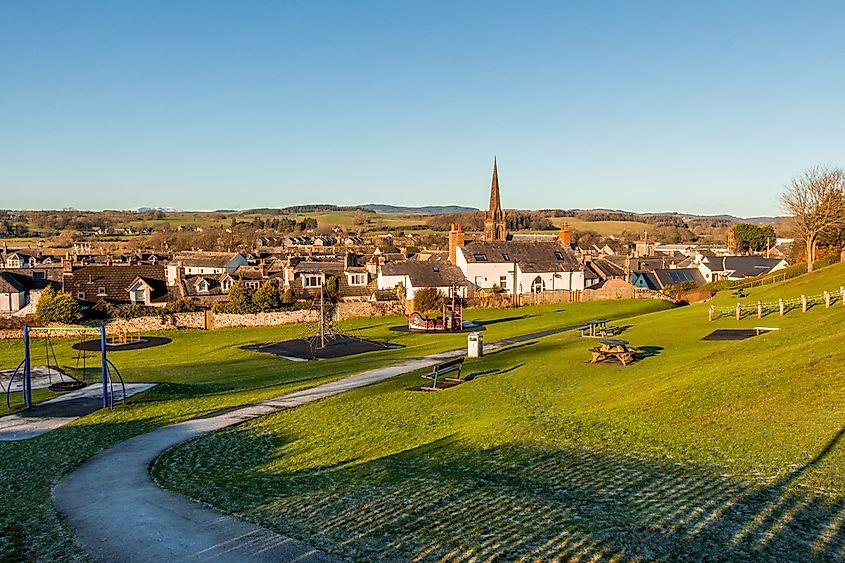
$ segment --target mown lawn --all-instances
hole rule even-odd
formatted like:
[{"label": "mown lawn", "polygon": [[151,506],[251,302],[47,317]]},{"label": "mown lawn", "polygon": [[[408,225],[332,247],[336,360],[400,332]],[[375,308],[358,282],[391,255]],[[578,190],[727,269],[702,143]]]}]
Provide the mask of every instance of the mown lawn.
[{"label": "mown lawn", "polygon": [[[344,359],[297,363],[239,349],[245,345],[301,337],[307,329],[303,326],[232,329],[213,331],[172,331],[159,333],[173,339],[171,344],[146,350],[114,352],[109,356],[129,382],[159,382],[155,389],[130,400],[126,406],[84,417],[72,425],[24,442],[0,442],[0,557],[0,561],[43,560],[84,560],[88,558],[56,511],[50,497],[50,489],[63,476],[99,450],[165,424],[196,417],[228,407],[253,402],[404,359],[465,346],[466,335],[421,335],[390,331],[404,321],[396,316],[343,322],[344,330],[357,335],[391,341],[406,347]],[[663,302],[637,301],[527,307],[516,310],[467,310],[467,317],[486,324],[485,338],[489,341],[555,327],[567,326],[600,316],[619,318],[667,307]],[[63,370],[81,376],[81,371],[75,369],[77,352],[70,347],[75,341],[53,339],[54,349]],[[22,354],[21,341],[4,341],[0,343],[0,368],[15,368]],[[34,343],[33,364],[45,364],[42,343]],[[45,391],[34,394],[37,401],[51,394]]]},{"label": "mown lawn", "polygon": [[[748,328],[762,323],[755,318],[707,320],[707,304],[625,318],[625,337],[650,356],[629,367],[587,364],[589,343],[569,332],[496,352],[466,365],[475,380],[438,393],[411,393],[404,388],[421,381],[414,374],[216,433],[166,452],[154,467],[154,475],[163,485],[316,546],[358,560],[398,559],[451,560],[513,559],[766,560],[800,561],[845,559],[845,349],[841,346],[845,306],[768,316],[763,324],[782,330],[742,341],[701,341],[715,328]],[[786,299],[818,287],[845,282],[844,265],[754,292],[754,299],[782,294]]]}]

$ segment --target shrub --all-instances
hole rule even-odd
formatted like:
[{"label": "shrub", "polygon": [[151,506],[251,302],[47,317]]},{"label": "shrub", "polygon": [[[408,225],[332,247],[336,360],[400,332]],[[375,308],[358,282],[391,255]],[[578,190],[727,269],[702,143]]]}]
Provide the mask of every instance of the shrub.
[{"label": "shrub", "polygon": [[69,293],[57,291],[49,286],[42,291],[39,301],[36,306],[36,317],[39,322],[55,322],[72,324],[78,322],[82,317],[82,312],[78,301],[74,298]]},{"label": "shrub", "polygon": [[432,312],[437,312],[439,313],[445,301],[445,297],[435,288],[424,288],[416,290],[414,294],[414,309],[419,312],[423,313]]},{"label": "shrub", "polygon": [[292,305],[297,302],[297,297],[295,292],[292,287],[288,287],[284,292],[282,296],[282,304],[287,306]]},{"label": "shrub", "polygon": [[333,299],[337,298],[339,290],[339,282],[337,276],[328,276],[325,283],[325,290],[329,297]]},{"label": "shrub", "polygon": [[254,308],[261,312],[267,312],[277,310],[281,307],[282,303],[279,290],[279,285],[275,279],[271,279],[252,294],[252,301]]}]

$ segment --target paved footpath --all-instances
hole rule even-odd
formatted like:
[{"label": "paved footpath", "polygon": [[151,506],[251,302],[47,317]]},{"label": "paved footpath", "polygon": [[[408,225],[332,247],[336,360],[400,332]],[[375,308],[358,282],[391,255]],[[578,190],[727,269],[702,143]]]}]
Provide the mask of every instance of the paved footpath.
[{"label": "paved footpath", "polygon": [[[171,425],[127,440],[97,454],[67,476],[54,488],[53,495],[59,509],[95,560],[113,562],[182,561],[212,560],[216,562],[271,561],[312,562],[333,561],[337,559],[304,544],[231,516],[227,516],[178,494],[156,487],[149,474],[149,467],[163,451],[182,442],[206,433],[418,370],[464,354],[462,349],[401,362],[391,366],[370,370],[356,375],[215,415]],[[566,331],[568,327],[529,334],[490,343],[484,349],[490,350]]]}]

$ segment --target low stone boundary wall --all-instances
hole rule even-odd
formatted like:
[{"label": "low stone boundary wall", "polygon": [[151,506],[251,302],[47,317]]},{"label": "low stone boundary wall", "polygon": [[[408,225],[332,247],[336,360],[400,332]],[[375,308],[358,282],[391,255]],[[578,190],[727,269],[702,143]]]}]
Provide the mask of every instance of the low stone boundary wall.
[{"label": "low stone boundary wall", "polygon": [[[107,331],[151,332],[168,329],[218,329],[222,328],[271,326],[311,322],[316,322],[320,315],[315,311],[304,309],[299,310],[270,312],[244,315],[199,312],[179,313],[169,315],[123,319],[114,319],[106,322]],[[399,302],[343,302],[338,304],[338,320],[345,320],[353,318],[367,318],[401,314],[404,310]],[[21,338],[21,329],[15,330],[0,330],[0,340]],[[60,331],[49,331],[50,338],[79,338],[80,333]],[[88,326],[97,327],[99,323],[91,322]],[[39,331],[38,336],[47,334]]]}]

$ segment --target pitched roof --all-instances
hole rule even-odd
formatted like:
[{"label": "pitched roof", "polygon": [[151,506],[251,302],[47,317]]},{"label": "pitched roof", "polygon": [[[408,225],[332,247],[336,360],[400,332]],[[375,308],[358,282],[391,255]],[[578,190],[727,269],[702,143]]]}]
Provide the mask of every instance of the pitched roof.
[{"label": "pitched roof", "polygon": [[20,293],[26,291],[26,289],[22,283],[12,274],[7,272],[0,272],[0,293]]},{"label": "pitched roof", "polygon": [[408,277],[412,286],[417,288],[426,287],[447,287],[453,285],[465,285],[466,281],[462,271],[458,267],[446,262],[436,261],[426,261],[407,260],[386,263],[380,267],[383,274],[392,276],[403,275]]},{"label": "pitched roof", "polygon": [[675,269],[654,269],[653,274],[659,282],[661,288],[671,285],[678,285],[685,282],[694,283],[697,287],[706,283],[702,275],[698,269],[692,268],[677,268]]},{"label": "pitched roof", "polygon": [[200,252],[180,253],[174,259],[182,262],[184,266],[197,267],[220,268],[226,268],[239,253]]},{"label": "pitched roof", "polygon": [[[64,278],[64,289],[75,296],[81,293],[85,293],[85,300],[91,301],[98,297],[115,302],[130,302],[128,290],[137,278],[141,278],[154,289],[150,298],[154,301],[165,299],[167,294],[165,267],[161,265],[139,265],[85,266],[73,270],[72,274]],[[99,288],[105,288],[105,294],[100,293]]]},{"label": "pitched roof", "polygon": [[517,241],[473,241],[462,247],[464,256],[468,263],[510,263],[517,262],[521,271],[527,273],[574,271],[579,271],[583,270],[574,251],[558,241],[552,242]]},{"label": "pitched roof", "polygon": [[726,256],[724,259],[724,270],[733,272],[733,276],[751,277],[768,273],[775,267],[784,261],[778,258],[767,258],[759,256]]}]

